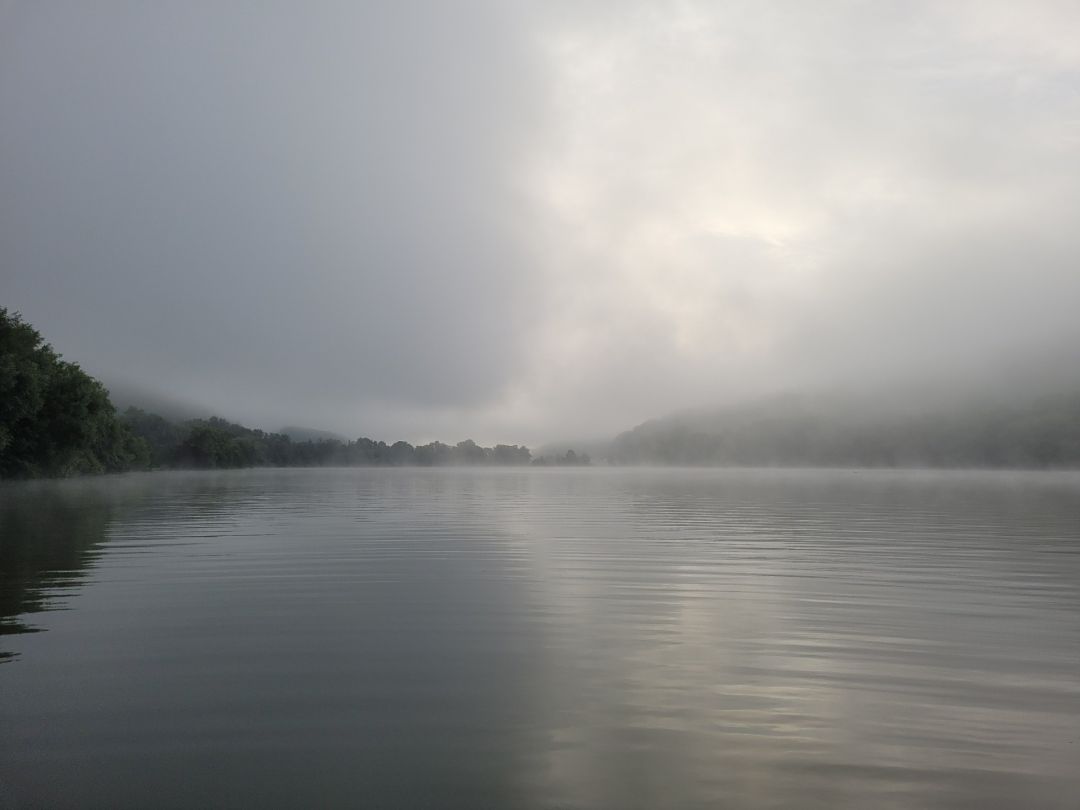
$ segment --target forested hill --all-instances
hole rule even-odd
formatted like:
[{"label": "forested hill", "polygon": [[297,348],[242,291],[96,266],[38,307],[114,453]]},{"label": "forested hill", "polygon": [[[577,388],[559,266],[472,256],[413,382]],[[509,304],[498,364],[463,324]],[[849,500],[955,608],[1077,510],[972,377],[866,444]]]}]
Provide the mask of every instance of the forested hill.
[{"label": "forested hill", "polygon": [[613,464],[859,466],[1009,467],[1030,468],[1080,467],[1080,391],[1058,392],[1019,400],[975,399],[916,410],[902,410],[884,403],[871,406],[837,398],[782,397],[748,406],[649,421],[615,438],[608,453]]},{"label": "forested hill", "polygon": [[16,314],[0,307],[0,478],[56,477],[79,474],[162,468],[226,468],[263,466],[370,465],[477,465],[588,464],[588,457],[568,452],[564,456],[533,459],[528,447],[502,444],[485,448],[468,439],[451,446],[437,441],[418,446],[400,440],[391,444],[363,437],[350,442],[309,428],[301,441],[281,433],[268,433],[216,418],[176,421],[132,407],[119,414],[103,385],[75,364],[63,360],[33,327]]},{"label": "forested hill", "polygon": [[33,327],[23,321],[19,315],[0,308],[0,478],[54,476],[124,470],[145,463],[146,447],[119,418],[104,386],[81,370],[78,365],[62,359]]}]

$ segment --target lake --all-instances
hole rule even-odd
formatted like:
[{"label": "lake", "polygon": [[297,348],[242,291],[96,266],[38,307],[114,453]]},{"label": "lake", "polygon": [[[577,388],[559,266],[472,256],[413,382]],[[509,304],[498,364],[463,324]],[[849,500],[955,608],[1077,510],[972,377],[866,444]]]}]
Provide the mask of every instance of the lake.
[{"label": "lake", "polygon": [[401,468],[162,473],[0,485],[0,804],[4,808],[404,807],[499,808],[1073,808],[1080,806],[1080,475],[1073,473],[619,469],[407,469]]}]

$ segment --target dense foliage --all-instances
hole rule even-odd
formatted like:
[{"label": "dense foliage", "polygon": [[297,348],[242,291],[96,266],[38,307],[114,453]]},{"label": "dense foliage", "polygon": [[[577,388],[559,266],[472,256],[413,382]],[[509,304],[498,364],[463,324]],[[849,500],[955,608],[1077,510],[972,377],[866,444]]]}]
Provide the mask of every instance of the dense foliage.
[{"label": "dense foliage", "polygon": [[135,436],[127,423],[119,419],[104,387],[74,364],[63,360],[33,327],[23,321],[19,315],[0,308],[0,477],[55,476],[121,470],[147,465],[149,459],[147,445]]},{"label": "dense foliage", "polygon": [[151,458],[155,466],[202,468],[221,468],[263,466],[317,466],[324,465],[357,466],[384,465],[393,466],[416,465],[521,465],[531,463],[531,454],[527,447],[512,445],[480,446],[469,439],[452,446],[438,442],[417,446],[401,441],[390,444],[364,437],[351,441],[327,438],[314,440],[294,441],[287,435],[248,428],[216,417],[174,424],[156,415],[130,407],[123,416],[135,433],[149,444]]}]

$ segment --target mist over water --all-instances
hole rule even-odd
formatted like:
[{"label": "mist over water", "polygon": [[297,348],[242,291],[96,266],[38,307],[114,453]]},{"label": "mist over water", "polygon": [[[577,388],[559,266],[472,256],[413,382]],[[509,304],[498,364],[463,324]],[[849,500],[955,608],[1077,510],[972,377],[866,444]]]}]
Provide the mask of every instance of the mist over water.
[{"label": "mist over water", "polygon": [[5,628],[43,632],[0,635],[0,785],[6,806],[88,807],[295,806],[599,807],[1073,807],[1080,788],[1076,731],[1080,723],[1080,481],[1075,474],[726,470],[483,470],[351,469],[152,474],[0,487]]}]

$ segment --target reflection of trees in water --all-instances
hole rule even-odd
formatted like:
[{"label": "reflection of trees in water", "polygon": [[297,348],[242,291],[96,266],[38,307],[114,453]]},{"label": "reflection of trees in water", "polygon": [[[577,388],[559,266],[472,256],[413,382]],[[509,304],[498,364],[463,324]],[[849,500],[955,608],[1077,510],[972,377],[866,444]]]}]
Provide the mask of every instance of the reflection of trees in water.
[{"label": "reflection of trees in water", "polygon": [[[189,475],[145,474],[118,477],[106,476],[78,480],[11,483],[0,488],[0,636],[37,631],[36,627],[24,620],[27,615],[56,608],[56,599],[82,583],[104,550],[110,528],[120,516],[146,506],[148,498],[157,497],[174,500],[180,508],[202,516],[219,513],[228,503],[226,483],[216,477],[204,478]],[[0,663],[14,656],[0,647]]]},{"label": "reflection of trees in water", "polygon": [[[39,631],[26,616],[57,608],[57,600],[82,583],[103,552],[111,529],[121,515],[131,517],[134,512],[151,521],[159,518],[176,519],[178,513],[188,518],[221,520],[234,507],[260,492],[263,482],[240,473],[153,473],[115,477],[109,476],[77,480],[12,483],[0,487],[0,636]],[[15,657],[0,645],[0,663]]]},{"label": "reflection of trees in water", "polygon": [[[138,636],[121,637],[91,662],[93,677],[106,678],[118,701],[81,718],[80,734],[120,734],[128,753],[102,756],[94,777],[104,786],[128,783],[134,761],[142,775],[135,793],[166,787],[176,766],[171,741],[199,731],[238,741],[216,750],[221,769],[193,768],[195,795],[217,795],[221,774],[254,766],[272,776],[254,789],[272,805],[275,796],[310,797],[310,773],[319,773],[315,798],[353,789],[359,773],[372,803],[450,804],[472,807],[520,806],[531,781],[534,754],[546,744],[546,729],[531,719],[546,706],[546,653],[528,596],[519,586],[514,554],[506,554],[506,532],[492,529],[488,503],[518,504],[533,484],[521,473],[361,470],[182,472],[0,486],[0,574],[8,632],[24,631],[29,612],[55,608],[57,598],[68,600],[99,577],[114,581],[112,565],[136,548],[139,558],[122,576],[151,578],[161,557],[177,565],[177,553],[202,570],[214,570],[213,583],[192,578],[155,612],[134,601],[128,608],[143,615]],[[292,744],[299,753],[282,769],[274,751],[251,758],[250,743],[259,733]],[[46,666],[80,666],[92,640],[116,631],[99,626],[67,657],[53,649]],[[40,732],[40,750],[54,750],[70,728],[60,724]],[[150,636],[178,622],[187,629],[177,638]],[[109,582],[100,583],[99,604],[109,604]],[[109,789],[90,783],[91,796]],[[23,719],[39,706],[29,701]],[[268,541],[247,539],[265,533]]]},{"label": "reflection of trees in water", "polygon": [[[0,502],[0,635],[17,633],[34,632],[34,628],[21,620],[22,615],[47,610],[58,589],[70,588],[79,584],[99,554],[111,517],[111,507],[106,501],[56,489],[48,489],[30,492],[8,492]],[[11,654],[0,650],[0,661],[10,658]]]}]

